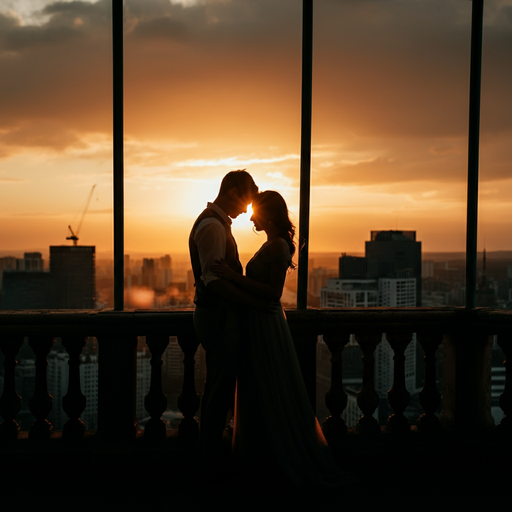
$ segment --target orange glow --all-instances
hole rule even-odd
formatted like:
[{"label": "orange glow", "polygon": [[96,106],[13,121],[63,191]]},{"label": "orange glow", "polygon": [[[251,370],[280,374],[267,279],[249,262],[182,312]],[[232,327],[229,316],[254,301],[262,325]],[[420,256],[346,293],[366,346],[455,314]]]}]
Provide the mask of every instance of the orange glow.
[{"label": "orange glow", "polygon": [[[316,252],[362,252],[371,229],[415,229],[425,251],[464,251],[465,243],[469,53],[471,4],[457,0],[391,1],[383,2],[316,2],[315,11],[310,251]],[[154,0],[134,0],[125,7],[125,253],[186,255],[188,233],[195,218],[217,194],[222,177],[232,169],[248,168],[261,190],[277,189],[287,200],[293,221],[298,225],[299,207],[301,60],[301,3],[294,0],[242,0],[162,2]],[[0,10],[3,37],[0,42],[0,71],[2,78],[0,144],[0,251],[46,250],[50,244],[66,244],[67,228],[94,183],[98,183],[80,234],[80,243],[97,246],[98,255],[112,251],[112,168],[111,27],[102,1],[52,3],[41,0],[36,11],[32,3],[14,2],[10,11]],[[483,55],[479,237],[479,250],[510,250],[512,131],[512,75],[507,62],[512,49],[508,18],[512,0],[501,0],[487,8]],[[249,212],[234,221],[233,228],[241,253],[253,253],[265,240],[253,232]]]},{"label": "orange glow", "polygon": [[148,309],[153,307],[155,297],[155,293],[153,289],[142,287],[134,287],[130,289],[125,289],[124,296],[125,303],[130,307],[144,309]]}]

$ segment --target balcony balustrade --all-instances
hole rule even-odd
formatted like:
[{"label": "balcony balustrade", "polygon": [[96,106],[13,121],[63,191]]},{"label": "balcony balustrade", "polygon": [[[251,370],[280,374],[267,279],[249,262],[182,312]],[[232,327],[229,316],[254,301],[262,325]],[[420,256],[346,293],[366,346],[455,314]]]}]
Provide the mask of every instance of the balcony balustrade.
[{"label": "balcony balustrade", "polygon": [[[362,439],[370,439],[384,432],[397,439],[406,438],[412,429],[427,436],[442,432],[473,435],[477,432],[501,432],[510,440],[512,405],[511,389],[511,366],[506,364],[505,389],[499,400],[505,416],[496,428],[490,412],[491,398],[491,357],[492,335],[498,335],[498,342],[508,360],[512,354],[512,311],[485,309],[468,310],[460,308],[358,308],[324,310],[286,311],[311,401],[315,402],[317,336],[321,334],[331,353],[331,385],[326,397],[326,405],[331,414],[323,423],[326,436],[333,443],[347,436],[347,428],[341,416],[347,404],[347,395],[344,390],[342,368],[343,351],[353,333],[362,351],[363,371],[362,386],[356,397],[362,413],[354,432]],[[0,433],[2,439],[16,441],[20,431],[16,418],[23,400],[28,400],[35,420],[28,434],[30,439],[41,440],[52,438],[54,428],[47,419],[54,403],[47,386],[47,357],[57,336],[69,354],[69,385],[61,403],[68,419],[62,430],[62,439],[81,440],[88,428],[80,418],[87,401],[80,387],[80,355],[87,336],[96,336],[99,347],[98,418],[97,440],[109,443],[132,439],[139,435],[135,416],[136,360],[137,336],[145,336],[151,356],[151,385],[145,400],[145,407],[150,417],[144,430],[144,438],[158,440],[168,435],[161,417],[167,406],[167,399],[162,390],[162,356],[171,336],[176,336],[184,355],[183,386],[178,401],[183,418],[179,426],[179,437],[190,442],[198,439],[199,427],[195,417],[201,402],[194,385],[194,365],[198,342],[193,329],[191,308],[178,310],[72,311],[29,310],[0,312],[0,346],[5,358],[3,395],[0,399],[0,413],[3,417]],[[409,401],[409,392],[405,386],[404,353],[414,333],[424,352],[424,386],[419,399],[423,411],[415,425],[410,425],[404,413]],[[388,402],[393,411],[385,426],[379,425],[374,415],[379,399],[374,383],[374,353],[382,338],[383,332],[394,352],[393,384],[388,393]],[[35,388],[32,397],[20,397],[17,392],[15,375],[16,357],[26,337],[36,356]],[[443,348],[444,383],[442,412],[435,416],[442,396],[436,386],[435,353],[441,344]]]}]

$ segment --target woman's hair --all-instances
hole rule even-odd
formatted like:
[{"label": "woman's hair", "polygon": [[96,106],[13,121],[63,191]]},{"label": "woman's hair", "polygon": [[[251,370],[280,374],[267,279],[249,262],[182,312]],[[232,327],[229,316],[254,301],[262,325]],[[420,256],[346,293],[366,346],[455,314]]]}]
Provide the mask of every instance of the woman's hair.
[{"label": "woman's hair", "polygon": [[[294,243],[295,227],[289,217],[288,209],[284,199],[277,191],[263,191],[254,197],[252,205],[253,211],[263,212],[267,212],[273,225],[278,228],[280,237],[287,241],[292,258],[296,250],[295,241]],[[292,261],[289,267],[296,268]]]}]

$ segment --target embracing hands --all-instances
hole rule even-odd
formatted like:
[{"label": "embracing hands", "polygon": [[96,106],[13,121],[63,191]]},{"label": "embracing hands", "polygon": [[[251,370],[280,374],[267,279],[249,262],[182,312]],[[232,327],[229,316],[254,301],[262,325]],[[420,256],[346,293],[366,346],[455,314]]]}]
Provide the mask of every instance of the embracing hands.
[{"label": "embracing hands", "polygon": [[226,263],[224,259],[216,260],[212,266],[210,267],[214,274],[220,277],[228,280],[233,282],[237,282],[237,278],[243,277],[242,275],[236,272]]},{"label": "embracing hands", "polygon": [[[213,273],[219,277],[230,281],[243,288],[246,288],[247,282],[245,277],[241,274],[236,272],[226,263],[224,259],[222,259],[214,262],[214,263],[210,268]],[[280,308],[280,302],[275,300],[269,300],[258,296],[251,292],[252,298],[252,307],[261,311],[269,313],[276,313]]]}]

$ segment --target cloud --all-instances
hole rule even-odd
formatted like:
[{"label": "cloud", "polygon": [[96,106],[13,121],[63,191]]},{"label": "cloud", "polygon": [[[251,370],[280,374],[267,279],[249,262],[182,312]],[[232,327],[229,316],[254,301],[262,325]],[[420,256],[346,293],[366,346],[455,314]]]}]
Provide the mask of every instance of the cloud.
[{"label": "cloud", "polygon": [[419,181],[464,181],[467,168],[467,150],[464,139],[424,138],[371,138],[347,137],[341,145],[325,146],[318,152],[313,147],[313,183],[322,186],[327,184],[336,185],[362,185]]},{"label": "cloud", "polygon": [[61,123],[49,121],[40,121],[32,123],[26,122],[13,128],[0,135],[0,143],[5,146],[18,148],[22,147],[39,148],[49,148],[57,151],[72,147],[84,148],[86,145],[78,135],[74,133]]},{"label": "cloud", "polygon": [[17,27],[21,26],[22,21],[19,16],[18,16],[13,12],[8,12],[4,13],[0,13],[0,29],[3,33]]},{"label": "cloud", "polygon": [[[301,4],[293,0],[170,2],[158,0],[125,0],[125,125],[127,140],[127,166],[166,166],[179,173],[179,166],[240,166],[265,164],[291,178],[297,178],[297,162],[285,156],[298,154],[300,141]],[[332,0],[315,4],[313,103],[313,144],[331,147],[331,155],[314,155],[315,182],[332,184],[407,181],[429,178],[444,181],[464,179],[466,153],[471,3],[454,0],[349,0],[341,2]],[[96,149],[105,159],[112,126],[111,27],[109,0],[93,2],[51,2],[41,10],[38,24],[24,24],[16,14],[0,13],[0,111],[0,152],[4,157],[22,150],[44,148],[81,158],[94,158]],[[509,0],[486,5],[482,91],[482,159],[488,159],[486,179],[502,179],[509,171],[509,140],[512,129],[512,67],[507,65],[512,48],[512,6]],[[103,139],[102,150],[90,141]],[[193,152],[183,147],[194,142]],[[137,148],[128,141],[140,141]],[[487,147],[493,157],[484,156]]]},{"label": "cloud", "polygon": [[65,215],[61,213],[42,211],[34,211],[32,212],[16,212],[5,214],[5,217],[15,217],[40,218],[59,218]]},{"label": "cloud", "polygon": [[296,154],[287,155],[267,158],[247,157],[231,157],[212,160],[190,160],[182,162],[178,162],[174,164],[177,167],[225,167],[240,168],[244,166],[247,166],[280,162],[288,160],[299,160],[300,156]]},{"label": "cloud", "polygon": [[22,183],[27,181],[28,180],[15,178],[5,177],[0,177],[0,182],[5,183]]},{"label": "cloud", "polygon": [[83,34],[75,28],[63,26],[57,27],[22,27],[18,26],[10,30],[4,32],[2,38],[2,47],[4,51],[11,52],[16,52],[25,50],[34,47],[40,48],[42,46],[58,46],[66,44],[72,44],[74,39],[83,37]]},{"label": "cloud", "polygon": [[159,43],[163,41],[169,41],[173,42],[186,40],[187,34],[187,29],[184,23],[173,19],[169,16],[163,16],[163,17],[137,23],[133,29],[132,36],[137,39],[148,40],[153,40]]}]

